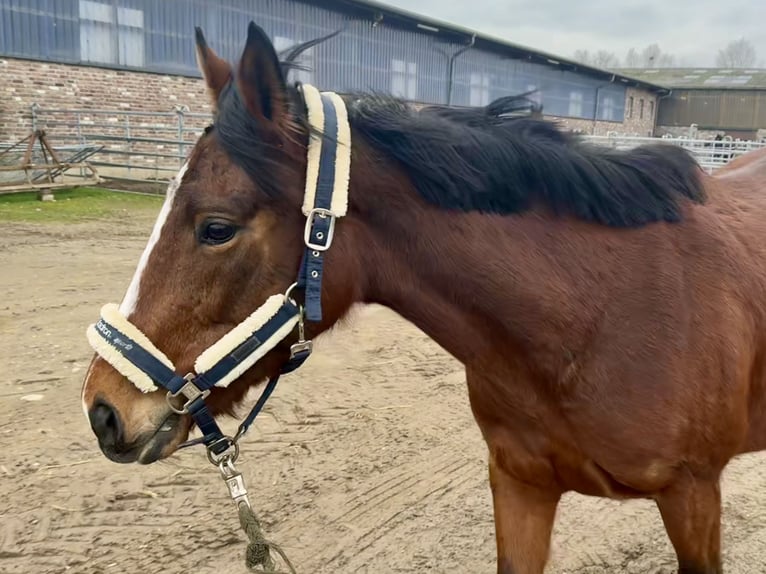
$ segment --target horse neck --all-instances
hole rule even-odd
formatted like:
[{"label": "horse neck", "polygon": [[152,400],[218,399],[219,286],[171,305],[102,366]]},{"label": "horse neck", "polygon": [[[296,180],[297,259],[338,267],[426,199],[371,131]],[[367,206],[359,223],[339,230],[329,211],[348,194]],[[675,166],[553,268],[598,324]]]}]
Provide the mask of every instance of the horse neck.
[{"label": "horse neck", "polygon": [[464,364],[475,363],[498,353],[506,355],[513,353],[533,359],[536,364],[548,364],[551,352],[560,360],[562,339],[567,328],[574,337],[581,317],[572,312],[570,286],[567,280],[568,271],[559,264],[559,251],[567,248],[564,236],[560,241],[551,237],[550,229],[537,214],[521,217],[508,217],[450,211],[426,204],[406,179],[382,170],[378,185],[357,186],[351,192],[351,201],[363,232],[354,238],[354,249],[360,250],[355,259],[364,261],[364,278],[356,278],[364,284],[363,302],[383,304],[413,323]]}]

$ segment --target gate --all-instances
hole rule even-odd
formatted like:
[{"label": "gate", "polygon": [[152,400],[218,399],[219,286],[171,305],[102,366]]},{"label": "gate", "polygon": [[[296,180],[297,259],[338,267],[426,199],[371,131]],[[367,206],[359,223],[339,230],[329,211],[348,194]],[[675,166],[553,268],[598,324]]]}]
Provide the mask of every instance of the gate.
[{"label": "gate", "polygon": [[76,109],[48,109],[35,104],[32,108],[33,130],[44,129],[53,147],[58,148],[76,145],[97,145],[103,148],[89,160],[98,168],[100,176],[108,178],[138,181],[169,180],[183,164],[189,151],[213,117],[207,113],[191,113],[186,106],[176,106],[172,111],[164,112]]}]

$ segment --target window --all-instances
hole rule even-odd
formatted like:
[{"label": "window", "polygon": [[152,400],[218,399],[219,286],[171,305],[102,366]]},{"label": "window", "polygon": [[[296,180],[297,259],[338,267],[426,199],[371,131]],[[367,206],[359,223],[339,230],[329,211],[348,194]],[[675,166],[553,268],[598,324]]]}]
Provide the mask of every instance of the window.
[{"label": "window", "polygon": [[654,114],[655,104],[654,100],[650,100],[649,105],[649,119],[653,119],[654,118]]},{"label": "window", "polygon": [[616,108],[614,98],[610,96],[605,96],[602,101],[600,113],[601,119],[607,121],[616,121],[615,112]]},{"label": "window", "polygon": [[[295,62],[297,67],[290,70],[289,73],[291,80],[306,84],[310,84],[314,82],[314,46],[302,52]],[[275,36],[273,42],[275,50],[278,52],[289,49],[299,43],[291,38],[283,36]]]},{"label": "window", "polygon": [[138,9],[119,7],[109,4],[87,0],[80,0],[79,5],[80,29],[80,60],[87,62],[115,64],[142,68],[145,62],[144,33],[144,12]]},{"label": "window", "polygon": [[137,9],[117,7],[117,14],[119,51],[119,63],[128,66],[140,67],[144,65],[144,15],[143,11]]},{"label": "window", "polygon": [[470,87],[469,106],[486,106],[489,102],[489,96],[490,78],[488,74],[478,73],[471,73],[470,78]]},{"label": "window", "polygon": [[643,98],[639,100],[639,119],[643,119],[644,115],[644,100]]},{"label": "window", "polygon": [[634,99],[632,96],[628,98],[628,103],[626,116],[628,119],[632,118],[633,114]]},{"label": "window", "polygon": [[396,97],[412,100],[417,99],[417,63],[396,59],[391,60],[391,93]]},{"label": "window", "polygon": [[571,91],[569,95],[569,101],[568,116],[573,117],[583,117],[583,93],[579,91]]}]

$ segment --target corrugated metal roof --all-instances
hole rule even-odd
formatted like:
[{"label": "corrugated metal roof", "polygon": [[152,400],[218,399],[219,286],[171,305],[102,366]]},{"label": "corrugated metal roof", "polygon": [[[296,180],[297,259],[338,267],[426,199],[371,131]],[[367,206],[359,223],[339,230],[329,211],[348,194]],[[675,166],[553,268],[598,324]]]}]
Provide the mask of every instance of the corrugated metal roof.
[{"label": "corrugated metal roof", "polygon": [[375,0],[297,0],[329,9],[333,8],[366,16],[373,22],[377,16],[390,25],[393,21],[401,25],[413,27],[420,33],[428,32],[450,36],[455,40],[454,36],[460,36],[467,40],[475,37],[475,44],[486,50],[491,50],[507,54],[512,57],[525,59],[532,62],[605,79],[612,79],[616,82],[625,85],[641,87],[653,91],[667,91],[666,87],[649,79],[628,76],[613,70],[606,70],[586,65],[573,60],[510,42],[466,28],[387,5]]},{"label": "corrugated metal roof", "polygon": [[705,89],[766,89],[766,69],[699,68],[662,68],[628,69],[623,68],[618,71],[624,75],[670,88]]}]

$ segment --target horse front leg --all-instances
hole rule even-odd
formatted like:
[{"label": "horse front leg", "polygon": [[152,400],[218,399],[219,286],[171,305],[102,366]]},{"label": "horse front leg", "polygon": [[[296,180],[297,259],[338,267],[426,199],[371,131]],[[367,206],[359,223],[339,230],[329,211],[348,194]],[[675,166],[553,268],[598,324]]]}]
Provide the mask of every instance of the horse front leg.
[{"label": "horse front leg", "polygon": [[679,574],[721,574],[723,570],[721,555],[721,495],[718,475],[699,477],[688,473],[677,480],[657,497],[656,501],[670,539],[675,549],[679,565]]},{"label": "horse front leg", "polygon": [[503,468],[502,459],[490,449],[489,476],[493,500],[498,562],[497,567],[498,574],[543,574],[549,556],[550,540],[558,503],[562,493],[539,488],[522,482],[513,477]]}]

